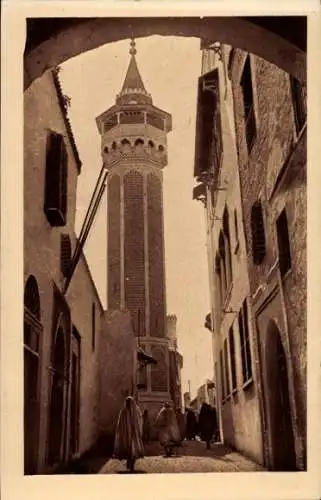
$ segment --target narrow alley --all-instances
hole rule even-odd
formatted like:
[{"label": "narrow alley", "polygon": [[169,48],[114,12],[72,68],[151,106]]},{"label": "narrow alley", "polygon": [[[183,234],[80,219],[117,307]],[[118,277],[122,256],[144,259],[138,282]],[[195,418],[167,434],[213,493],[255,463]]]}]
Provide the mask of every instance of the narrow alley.
[{"label": "narrow alley", "polygon": [[[218,443],[213,444],[210,450],[206,450],[205,443],[197,440],[191,441],[184,441],[182,446],[177,453],[171,457],[165,457],[158,442],[153,442],[145,447],[146,456],[136,462],[135,473],[183,473],[226,472],[248,472],[263,471],[264,469],[256,463],[237,452],[233,451],[225,445]],[[128,473],[125,466],[125,462],[113,459],[109,459],[100,470],[98,474],[103,474]]]},{"label": "narrow alley", "polygon": [[[264,30],[256,18],[211,18],[130,19],[101,18],[101,25],[90,19],[60,25],[59,19],[48,19],[48,53],[38,45],[46,30],[42,20],[30,19],[26,24],[23,157],[24,161],[23,218],[24,267],[19,278],[23,332],[23,355],[24,447],[24,475],[159,473],[247,472],[254,471],[293,472],[307,470],[307,246],[307,89],[305,72],[307,21],[284,16],[285,32],[302,32],[302,41],[283,43],[285,34],[270,18]],[[80,50],[69,54],[66,39]],[[87,47],[87,39],[93,40],[100,33],[93,46]]]}]

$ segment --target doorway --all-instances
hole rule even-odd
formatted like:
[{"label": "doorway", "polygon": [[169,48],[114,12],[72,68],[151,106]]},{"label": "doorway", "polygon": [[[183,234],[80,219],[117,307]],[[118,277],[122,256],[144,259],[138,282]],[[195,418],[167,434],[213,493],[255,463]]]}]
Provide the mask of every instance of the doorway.
[{"label": "doorway", "polygon": [[267,330],[267,336],[265,346],[265,369],[266,373],[265,402],[268,419],[269,435],[270,467],[275,471],[296,471],[296,457],[294,437],[288,379],[287,359],[281,338],[280,332],[274,321],[271,321]]},{"label": "doorway", "polygon": [[52,357],[52,382],[51,389],[50,412],[49,435],[49,439],[48,462],[51,467],[61,462],[63,458],[63,435],[65,419],[64,418],[64,406],[66,387],[66,357],[65,336],[64,329],[59,325],[56,336],[53,349]]},{"label": "doorway", "polygon": [[24,298],[24,474],[29,475],[37,473],[38,442],[39,422],[39,397],[38,393],[39,349],[39,340],[42,330],[40,311],[40,300],[37,282],[34,276],[29,276],[25,287]]},{"label": "doorway", "polygon": [[70,413],[70,444],[69,448],[71,457],[79,451],[79,428],[80,406],[80,335],[74,326],[72,333],[71,358],[71,390]]}]

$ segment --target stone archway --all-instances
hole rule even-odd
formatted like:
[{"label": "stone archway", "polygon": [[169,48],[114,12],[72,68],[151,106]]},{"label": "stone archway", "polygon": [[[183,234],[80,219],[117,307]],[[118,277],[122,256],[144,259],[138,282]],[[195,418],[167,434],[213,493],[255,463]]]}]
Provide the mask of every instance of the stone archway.
[{"label": "stone archway", "polygon": [[48,69],[52,68],[77,55],[105,44],[133,37],[147,37],[152,35],[194,37],[200,38],[202,47],[217,41],[228,44],[252,53],[274,64],[304,82],[306,81],[306,38],[307,24],[306,17],[293,17],[247,17],[176,17],[98,18],[40,18],[27,20],[27,35],[24,60],[25,64],[24,85],[25,89]]},{"label": "stone archway", "polygon": [[296,457],[294,433],[292,422],[291,401],[289,392],[288,377],[287,358],[282,341],[280,332],[275,322],[271,320],[268,325],[267,330],[264,348],[264,357],[263,370],[264,390],[265,408],[268,424],[270,467],[275,471],[292,471],[296,470]]}]

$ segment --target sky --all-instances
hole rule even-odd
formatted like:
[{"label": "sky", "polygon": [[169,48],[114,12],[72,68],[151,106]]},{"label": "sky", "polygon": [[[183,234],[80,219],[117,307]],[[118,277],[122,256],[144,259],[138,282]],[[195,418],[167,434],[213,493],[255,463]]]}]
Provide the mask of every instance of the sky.
[{"label": "sky", "polygon": [[[173,130],[168,135],[168,164],[163,173],[166,276],[167,314],[176,314],[178,347],[183,356],[182,385],[183,391],[188,390],[189,379],[192,396],[196,395],[197,388],[213,375],[211,333],[204,328],[205,315],[210,311],[206,241],[205,215],[203,205],[199,202],[192,200],[192,189],[196,185],[193,177],[197,88],[197,81],[201,71],[200,39],[194,38],[152,36],[136,40],[136,59],[146,89],[152,96],[154,105],[172,114]],[[106,45],[73,58],[61,65],[60,79],[64,93],[71,98],[71,105],[68,112],[76,142],[83,165],[81,174],[78,179],[76,233],[80,230],[102,163],[100,152],[100,136],[94,119],[115,103],[116,94],[121,90],[129,62],[129,39]],[[106,306],[106,257],[107,253],[106,214],[106,195],[101,204],[84,250],[103,305]]]}]

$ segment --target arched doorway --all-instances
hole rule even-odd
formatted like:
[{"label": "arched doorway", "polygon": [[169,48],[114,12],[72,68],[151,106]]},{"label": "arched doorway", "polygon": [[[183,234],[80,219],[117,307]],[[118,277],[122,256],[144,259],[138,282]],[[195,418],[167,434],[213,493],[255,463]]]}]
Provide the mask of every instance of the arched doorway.
[{"label": "arched doorway", "polygon": [[52,68],[77,55],[105,44],[129,38],[147,37],[152,35],[194,37],[199,38],[204,46],[218,41],[254,54],[281,68],[301,81],[306,81],[306,43],[307,21],[304,16],[283,17],[279,19],[275,17],[232,17],[144,17],[126,18],[120,17],[98,18],[43,18],[27,19],[27,35],[24,59],[25,65],[24,85],[25,89],[48,69]]},{"label": "arched doorway", "polygon": [[39,351],[40,337],[42,330],[40,300],[38,286],[35,276],[30,275],[27,280],[24,293],[24,473],[29,475],[37,472],[38,441],[39,423],[39,393],[38,382],[39,360]]},{"label": "arched doorway", "polygon": [[63,327],[58,321],[58,326],[52,350],[51,383],[50,414],[49,418],[48,449],[48,465],[54,466],[60,463],[63,458],[64,448],[63,443],[65,424],[65,400],[67,375],[66,368],[66,335]]},{"label": "arched doorway", "polygon": [[270,468],[276,471],[291,471],[296,470],[296,458],[293,427],[292,422],[290,397],[289,393],[287,359],[279,329],[274,321],[270,321],[267,331],[267,335],[265,345],[265,361],[264,365],[265,373],[265,385],[264,389],[266,410],[268,426],[269,442]]}]

